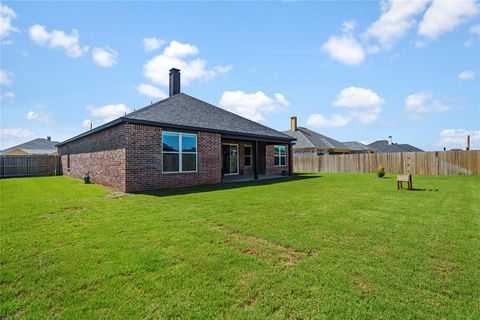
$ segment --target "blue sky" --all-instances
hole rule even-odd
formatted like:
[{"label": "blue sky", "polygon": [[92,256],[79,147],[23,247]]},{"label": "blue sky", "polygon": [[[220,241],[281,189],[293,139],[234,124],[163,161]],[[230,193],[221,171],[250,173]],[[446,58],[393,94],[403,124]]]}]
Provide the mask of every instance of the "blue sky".
[{"label": "blue sky", "polygon": [[353,140],[371,142],[392,135],[395,142],[412,144],[428,150],[465,148],[465,136],[471,133],[476,149],[480,143],[480,14],[479,3],[474,1],[432,1],[407,2],[264,2],[260,3],[174,2],[94,2],[74,3],[52,2],[3,2],[1,9],[1,149],[37,137],[52,136],[54,140],[64,140],[88,129],[91,121],[95,126],[161,99],[169,92],[166,83],[169,67],[182,68],[182,91],[279,130],[288,130],[290,116],[297,116],[301,125],[341,141]]}]

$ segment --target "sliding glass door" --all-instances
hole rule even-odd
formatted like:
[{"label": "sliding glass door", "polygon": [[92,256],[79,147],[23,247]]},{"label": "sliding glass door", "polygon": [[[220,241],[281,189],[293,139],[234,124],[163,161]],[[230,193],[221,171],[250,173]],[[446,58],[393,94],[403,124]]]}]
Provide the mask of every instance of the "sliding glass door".
[{"label": "sliding glass door", "polygon": [[238,168],[238,145],[232,144],[223,144],[222,147],[222,171],[224,175],[237,174],[239,173]]}]

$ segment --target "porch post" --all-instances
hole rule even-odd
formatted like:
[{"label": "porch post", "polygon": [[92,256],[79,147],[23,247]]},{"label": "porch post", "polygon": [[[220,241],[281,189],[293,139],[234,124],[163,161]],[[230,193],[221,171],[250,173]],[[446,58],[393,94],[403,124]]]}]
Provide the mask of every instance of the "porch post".
[{"label": "porch post", "polygon": [[289,164],[289,176],[291,176],[293,172],[293,144],[290,143],[288,146],[289,158],[288,162]]},{"label": "porch post", "polygon": [[253,152],[254,159],[253,163],[254,179],[258,179],[258,142],[259,141],[255,140],[254,147],[254,154]]}]

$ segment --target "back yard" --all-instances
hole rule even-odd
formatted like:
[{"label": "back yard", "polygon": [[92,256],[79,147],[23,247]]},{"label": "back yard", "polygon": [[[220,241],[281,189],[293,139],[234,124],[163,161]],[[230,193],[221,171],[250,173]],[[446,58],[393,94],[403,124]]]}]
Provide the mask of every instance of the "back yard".
[{"label": "back yard", "polygon": [[480,177],[458,176],[448,177],[414,176],[415,191],[397,191],[394,177],[380,179],[372,174],[327,174],[323,175],[298,175],[292,179],[212,186],[136,195],[120,195],[102,187],[63,177],[1,179],[1,262],[1,317],[23,318],[173,318],[279,318],[398,318],[480,318]]}]

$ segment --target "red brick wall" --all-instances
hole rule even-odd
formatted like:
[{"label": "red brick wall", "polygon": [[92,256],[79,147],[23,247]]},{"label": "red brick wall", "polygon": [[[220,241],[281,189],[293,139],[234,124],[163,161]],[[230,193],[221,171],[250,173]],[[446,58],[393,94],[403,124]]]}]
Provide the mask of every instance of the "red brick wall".
[{"label": "red brick wall", "polygon": [[289,151],[289,147],[290,146],[286,145],[286,161],[285,166],[275,166],[274,163],[274,145],[266,145],[266,174],[281,174],[283,170],[284,171],[288,171]]},{"label": "red brick wall", "polygon": [[[91,182],[107,186],[120,191],[126,191],[125,180],[125,162],[126,156],[125,129],[125,125],[120,125],[73,142],[58,148],[59,155],[61,156],[61,161],[63,174],[72,177],[82,179],[86,172],[90,172]],[[68,158],[70,158],[70,167],[68,167]]]},{"label": "red brick wall", "polygon": [[221,182],[221,135],[216,133],[197,132],[197,172],[187,173],[162,173],[162,129],[157,127],[138,125],[127,125],[128,141],[127,155],[126,176],[126,192],[135,192],[164,188],[191,186],[201,184],[212,184]]}]

